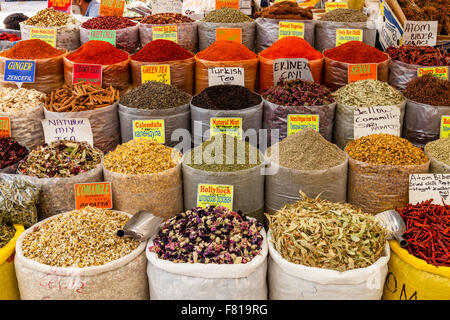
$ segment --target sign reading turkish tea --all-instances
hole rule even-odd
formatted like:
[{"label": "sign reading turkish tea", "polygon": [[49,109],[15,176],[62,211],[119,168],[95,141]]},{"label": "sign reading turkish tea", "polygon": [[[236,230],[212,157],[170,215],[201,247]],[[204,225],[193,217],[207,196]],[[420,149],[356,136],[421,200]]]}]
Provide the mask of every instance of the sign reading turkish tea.
[{"label": "sign reading turkish tea", "polygon": [[198,185],[197,202],[197,207],[205,207],[208,205],[223,206],[231,210],[233,205],[233,185],[201,184]]},{"label": "sign reading turkish tea", "polygon": [[73,66],[73,79],[72,83],[75,84],[79,82],[82,82],[96,84],[101,86],[102,82],[102,65],[84,64],[77,64],[76,62]]},{"label": "sign reading turkish tea", "polygon": [[238,28],[220,28],[216,29],[216,41],[233,41],[237,42],[242,43],[242,29]]},{"label": "sign reading turkish tea", "polygon": [[238,9],[240,8],[239,4],[239,0],[216,0],[215,3],[215,8],[218,9],[225,7]]},{"label": "sign reading turkish tea", "polygon": [[434,67],[424,67],[418,68],[418,77],[420,77],[424,75],[429,74],[434,75],[432,76],[446,80],[450,79],[448,77],[449,66],[436,66]]},{"label": "sign reading turkish tea", "polygon": [[433,199],[432,203],[442,205],[442,199],[446,203],[448,203],[450,199],[449,197],[450,193],[450,174],[409,174],[409,203],[414,205],[423,201],[427,201]]},{"label": "sign reading turkish tea", "polygon": [[402,45],[427,46],[435,46],[437,41],[437,37],[438,21],[405,21],[404,28],[403,27],[404,32],[402,36]]},{"label": "sign reading turkish tea", "polygon": [[32,28],[30,31],[30,40],[33,39],[39,39],[47,43],[53,47],[56,47],[56,29],[46,28]]},{"label": "sign reading turkish tea", "polygon": [[74,185],[75,193],[75,200],[76,210],[82,209],[88,206],[92,207],[108,209],[113,209],[112,202],[111,182],[96,182],[94,183],[88,183],[76,184]]},{"label": "sign reading turkish tea", "polygon": [[174,41],[172,42],[178,43],[178,39],[177,26],[175,25],[165,25],[161,26],[153,26],[152,28],[153,40],[157,40],[160,39]]},{"label": "sign reading turkish tea", "polygon": [[344,2],[326,2],[325,5],[325,12],[328,12],[337,9],[347,9],[348,7],[348,3]]},{"label": "sign reading turkish tea", "polygon": [[153,120],[133,120],[133,139],[138,138],[144,138],[152,140],[162,144],[166,143],[165,142],[165,125],[163,119],[155,119]]},{"label": "sign reading turkish tea", "polygon": [[337,29],[336,32],[336,46],[339,46],[350,41],[363,41],[363,30],[361,29]]},{"label": "sign reading turkish tea", "polygon": [[71,13],[71,7],[72,1],[70,0],[48,0],[47,3],[47,7],[55,9],[55,10],[65,12],[69,14]]},{"label": "sign reading turkish tea", "polygon": [[440,138],[445,138],[450,137],[450,116],[442,116],[441,121],[441,127],[440,134]]},{"label": "sign reading turkish tea", "polygon": [[281,78],[285,80],[290,80],[301,79],[309,81],[314,81],[311,71],[309,67],[309,63],[307,59],[301,58],[283,58],[274,60],[273,65],[273,78],[274,84],[277,84]]},{"label": "sign reading turkish tea", "polygon": [[287,119],[288,121],[287,132],[288,136],[289,136],[296,133],[296,132],[301,131],[307,128],[311,128],[315,130],[315,131],[319,131],[319,115],[307,114],[289,114]]},{"label": "sign reading turkish tea", "polygon": [[218,134],[227,134],[231,136],[237,137],[238,139],[242,139],[242,118],[210,118],[210,136],[212,137]]},{"label": "sign reading turkish tea", "polygon": [[122,17],[123,15],[124,10],[125,6],[125,1],[123,0],[101,0],[100,4],[99,15],[108,16],[117,16]]},{"label": "sign reading turkish tea", "polygon": [[354,110],[354,139],[357,139],[367,135],[385,133],[400,136],[401,126],[401,116],[400,109],[396,106],[378,106],[374,107],[359,107]]},{"label": "sign reading turkish tea", "polygon": [[290,36],[294,36],[302,38],[304,38],[304,23],[296,22],[286,22],[280,21],[279,24],[279,35],[278,39],[282,39],[282,38]]},{"label": "sign reading turkish tea", "polygon": [[88,118],[71,118],[69,119],[45,119],[41,120],[44,132],[45,143],[49,144],[55,141],[62,140],[68,140],[81,142],[84,141],[88,142],[93,147],[93,136],[91,126]]},{"label": "sign reading turkish tea", "polygon": [[33,83],[35,80],[35,71],[36,63],[35,61],[19,60],[9,60],[5,60],[4,81],[9,82],[15,82],[20,84],[23,83]]},{"label": "sign reading turkish tea", "polygon": [[116,30],[89,30],[89,40],[95,40],[104,41],[108,42],[114,46],[116,45]]},{"label": "sign reading turkish tea", "polygon": [[223,85],[236,85],[245,86],[244,68],[236,67],[212,67],[208,69],[208,86]]},{"label": "sign reading turkish tea", "polygon": [[348,83],[350,83],[362,80],[370,79],[377,80],[377,64],[375,63],[370,63],[366,64],[349,64],[348,67]]},{"label": "sign reading turkish tea", "polygon": [[148,65],[144,66],[141,66],[141,84],[152,81],[161,82],[170,85],[171,83],[170,69],[170,65]]},{"label": "sign reading turkish tea", "polygon": [[11,132],[10,121],[9,117],[0,117],[0,138],[4,138],[9,137],[11,136]]}]

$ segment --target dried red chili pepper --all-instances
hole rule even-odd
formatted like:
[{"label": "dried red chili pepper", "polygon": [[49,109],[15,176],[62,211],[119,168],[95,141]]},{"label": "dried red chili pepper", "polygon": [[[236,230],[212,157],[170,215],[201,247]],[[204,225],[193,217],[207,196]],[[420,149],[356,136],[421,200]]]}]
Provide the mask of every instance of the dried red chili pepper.
[{"label": "dried red chili pepper", "polygon": [[12,138],[9,137],[5,138],[0,138],[0,169],[8,167],[17,163],[21,160],[28,155],[29,152],[27,148],[21,145]]},{"label": "dried red chili pepper", "polygon": [[409,46],[391,47],[387,48],[386,52],[390,57],[391,59],[400,61],[408,64],[412,64],[424,66],[450,66],[450,57],[447,52],[444,52],[437,48],[429,46],[415,46],[407,45]]},{"label": "dried red chili pepper", "polygon": [[17,35],[13,33],[11,34],[5,32],[1,34],[0,35],[0,40],[7,40],[12,42],[21,40],[21,38],[17,36]]}]

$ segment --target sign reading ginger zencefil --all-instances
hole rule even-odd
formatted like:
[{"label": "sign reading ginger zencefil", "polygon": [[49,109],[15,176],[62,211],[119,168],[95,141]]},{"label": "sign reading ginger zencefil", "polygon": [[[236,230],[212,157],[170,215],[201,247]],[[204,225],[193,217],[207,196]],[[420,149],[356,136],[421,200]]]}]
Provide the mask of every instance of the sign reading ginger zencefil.
[{"label": "sign reading ginger zencefil", "polygon": [[309,66],[308,60],[303,58],[283,58],[274,60],[273,67],[273,74],[274,84],[277,84],[282,77],[285,80],[290,80],[301,79],[310,81],[314,81]]},{"label": "sign reading ginger zencefil", "polygon": [[409,201],[411,204],[415,204],[432,199],[433,199],[433,204],[438,204],[442,205],[442,199],[447,205],[450,201],[450,174],[411,174],[409,177]]},{"label": "sign reading ginger zencefil", "polygon": [[45,119],[41,120],[44,132],[45,139],[45,143],[49,143],[60,140],[82,141],[86,141],[93,147],[93,136],[89,119],[85,118],[72,118],[70,119]]},{"label": "sign reading ginger zencefil", "polygon": [[236,85],[245,86],[244,68],[236,67],[212,67],[208,69],[208,86],[223,85]]},{"label": "sign reading ginger zencefil", "polygon": [[427,46],[435,46],[437,41],[437,35],[438,21],[405,21],[403,37],[403,45]]},{"label": "sign reading ginger zencefil", "polygon": [[394,135],[400,136],[401,126],[400,121],[401,117],[400,108],[393,106],[378,106],[374,107],[359,107],[354,110],[354,140],[368,135],[379,133],[393,134]]}]

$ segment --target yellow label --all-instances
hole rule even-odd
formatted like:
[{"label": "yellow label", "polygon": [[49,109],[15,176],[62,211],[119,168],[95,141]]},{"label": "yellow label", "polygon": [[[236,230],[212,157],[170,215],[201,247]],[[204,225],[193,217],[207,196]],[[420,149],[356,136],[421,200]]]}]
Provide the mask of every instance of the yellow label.
[{"label": "yellow label", "polygon": [[348,3],[344,2],[326,2],[325,5],[325,11],[328,12],[337,9],[341,8],[346,9],[348,8]]},{"label": "yellow label", "polygon": [[279,24],[279,39],[290,36],[294,36],[302,38],[304,38],[304,23],[292,22],[286,22],[280,21]]},{"label": "yellow label", "polygon": [[158,120],[133,120],[133,138],[143,138],[150,139],[159,143],[164,144],[165,142],[165,127],[163,119]]},{"label": "yellow label", "polygon": [[311,128],[317,131],[319,131],[319,115],[297,114],[289,114],[288,117],[288,133],[287,131],[288,136],[292,135],[299,131],[303,130],[307,128]]},{"label": "yellow label", "polygon": [[141,66],[141,80],[142,84],[148,82],[153,81],[160,82],[171,85],[170,66],[171,65],[148,65],[146,66]]},{"label": "yellow label", "polygon": [[431,74],[436,77],[439,78],[446,80],[448,80],[448,67],[446,66],[437,66],[435,67],[428,67],[418,68],[418,77],[420,77],[426,74]]},{"label": "yellow label", "polygon": [[381,16],[384,16],[384,2],[380,2],[380,4],[379,11]]},{"label": "yellow label", "polygon": [[226,134],[242,139],[242,118],[210,118],[210,136],[212,137],[218,134],[226,133]]},{"label": "yellow label", "polygon": [[197,207],[206,207],[206,205],[224,206],[230,210],[232,210],[233,202],[233,185],[201,184],[198,185],[197,202]]},{"label": "yellow label", "polygon": [[352,41],[362,41],[363,39],[363,30],[361,29],[337,29],[336,32],[336,46],[339,46],[347,42]]},{"label": "yellow label", "polygon": [[163,26],[154,26],[152,27],[153,39],[154,40],[160,39],[174,41],[172,42],[178,43],[177,25],[165,25]]},{"label": "yellow label", "polygon": [[56,29],[42,28],[34,28],[30,30],[30,39],[39,39],[45,42],[54,47],[56,47]]},{"label": "yellow label", "polygon": [[441,129],[440,138],[445,138],[450,137],[450,116],[442,116],[441,121]]}]

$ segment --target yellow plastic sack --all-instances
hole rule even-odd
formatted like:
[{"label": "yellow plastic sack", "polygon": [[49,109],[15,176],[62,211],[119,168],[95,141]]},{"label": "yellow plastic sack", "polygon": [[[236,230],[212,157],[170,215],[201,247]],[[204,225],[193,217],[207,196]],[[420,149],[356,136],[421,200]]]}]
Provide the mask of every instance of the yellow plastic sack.
[{"label": "yellow plastic sack", "polygon": [[24,226],[16,224],[14,225],[16,232],[14,238],[10,240],[10,242],[0,250],[0,300],[20,300],[20,295],[16,278],[14,266],[14,259],[15,245],[18,238],[24,230]]},{"label": "yellow plastic sack", "polygon": [[412,255],[405,249],[401,248],[397,241],[390,240],[391,256],[388,266],[389,269],[384,288],[383,296],[383,300],[448,300],[450,297],[450,267],[436,267],[427,263],[423,260]]}]

